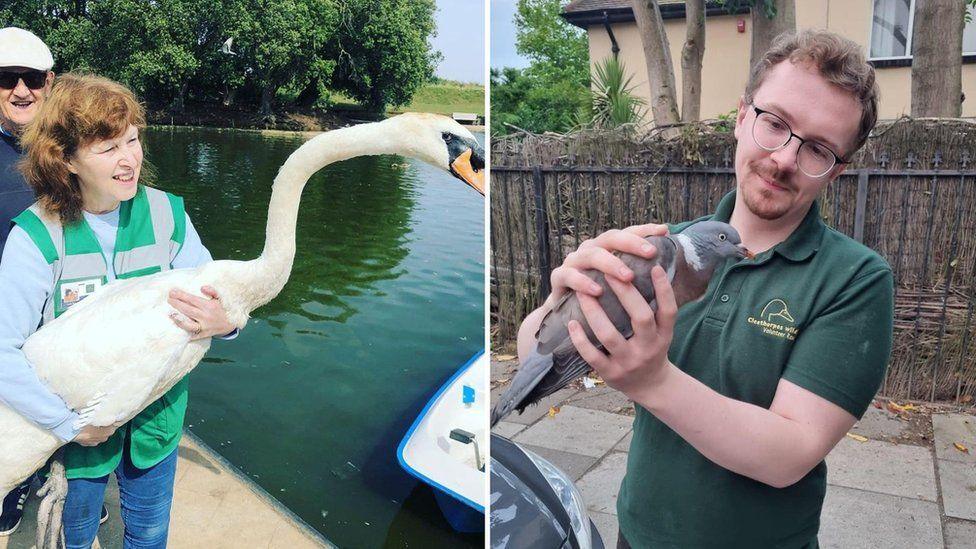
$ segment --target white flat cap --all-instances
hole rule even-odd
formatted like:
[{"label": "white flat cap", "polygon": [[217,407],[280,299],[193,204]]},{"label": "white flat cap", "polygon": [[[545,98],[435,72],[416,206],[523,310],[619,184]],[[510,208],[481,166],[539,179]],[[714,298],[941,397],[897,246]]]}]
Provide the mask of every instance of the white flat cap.
[{"label": "white flat cap", "polygon": [[54,61],[50,50],[41,39],[29,31],[14,27],[0,28],[0,67],[24,67],[41,71],[48,71],[53,67]]}]

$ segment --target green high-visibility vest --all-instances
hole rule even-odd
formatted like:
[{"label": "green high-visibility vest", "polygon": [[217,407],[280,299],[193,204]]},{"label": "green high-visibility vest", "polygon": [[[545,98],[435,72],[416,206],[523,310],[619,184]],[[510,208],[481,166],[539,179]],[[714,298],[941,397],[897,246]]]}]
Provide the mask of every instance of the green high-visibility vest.
[{"label": "green high-visibility vest", "polygon": [[[105,284],[108,279],[108,265],[94,232],[83,218],[65,226],[45,213],[36,203],[12,220],[28,234],[52,268],[54,287],[43,308],[42,324],[49,322]],[[68,478],[99,478],[112,472],[121,461],[124,445],[128,441],[132,464],[143,469],[153,466],[169,455],[179,443],[187,404],[187,379],[184,378],[115,433],[106,442],[94,447],[85,447],[73,442],[65,446],[64,462]],[[165,192],[140,185],[134,198],[121,203],[119,223],[112,264],[117,279],[135,278],[169,270],[184,241],[186,217],[182,198]]]}]

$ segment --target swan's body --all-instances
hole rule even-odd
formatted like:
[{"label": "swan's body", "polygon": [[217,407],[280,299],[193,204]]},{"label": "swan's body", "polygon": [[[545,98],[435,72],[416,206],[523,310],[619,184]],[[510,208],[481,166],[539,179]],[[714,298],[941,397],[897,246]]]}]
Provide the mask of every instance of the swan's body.
[{"label": "swan's body", "polygon": [[[377,123],[345,128],[315,137],[293,153],[279,171],[270,200],[266,242],[262,256],[250,261],[215,261],[197,268],[173,270],[145,277],[112,282],[30,336],[22,349],[41,380],[73,409],[82,412],[87,424],[102,426],[125,423],[158,398],[198,364],[210,346],[210,339],[191,341],[189,334],[172,322],[167,296],[176,287],[200,296],[199,289],[206,284],[215,288],[230,322],[243,329],[250,312],[274,298],[288,280],[295,252],[295,230],[300,194],[309,177],[325,165],[357,156],[380,154],[401,154],[421,159],[442,168],[464,172],[464,167],[454,166],[449,135],[477,150],[472,135],[452,120],[440,116],[408,114]],[[0,499],[42,465],[64,443],[0,402]]]}]

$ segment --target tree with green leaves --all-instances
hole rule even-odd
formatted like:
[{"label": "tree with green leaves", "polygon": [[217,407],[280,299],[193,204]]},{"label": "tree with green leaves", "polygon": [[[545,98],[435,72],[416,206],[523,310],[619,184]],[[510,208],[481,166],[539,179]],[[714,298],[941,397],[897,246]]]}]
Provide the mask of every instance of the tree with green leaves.
[{"label": "tree with green leaves", "polygon": [[387,105],[397,106],[406,104],[419,87],[430,80],[440,55],[430,49],[427,39],[435,34],[436,26],[434,18],[436,7],[434,0],[346,0],[340,3],[340,29],[335,51],[335,85],[372,109],[380,110]]},{"label": "tree with green leaves", "polygon": [[535,132],[566,132],[579,125],[581,112],[589,111],[589,64],[587,39],[585,33],[569,24],[559,16],[563,5],[560,0],[519,0],[514,21],[516,28],[516,50],[530,60],[530,66],[523,70],[508,68],[492,71],[491,80],[492,135],[503,135],[510,132],[512,126]]},{"label": "tree with green leaves", "polygon": [[[430,80],[440,55],[431,49],[427,41],[435,33],[435,0],[165,0],[45,0],[4,0],[0,9],[0,23],[30,29],[52,47],[58,72],[76,69],[91,70],[129,85],[152,106],[182,110],[185,100],[230,104],[236,100],[259,105],[262,114],[270,113],[276,101],[306,106],[321,105],[332,91],[344,92],[373,110],[408,103],[419,87]],[[221,47],[227,39],[233,39],[233,50],[223,51]]]},{"label": "tree with green leaves", "polygon": [[551,81],[542,79],[525,71],[513,68],[506,68],[501,70],[493,69],[491,73],[491,106],[492,110],[491,127],[491,135],[504,135],[511,132],[514,127],[537,133],[549,131],[556,132],[568,132],[580,124],[580,114],[589,108],[589,90],[574,81]]},{"label": "tree with green leaves", "polygon": [[562,2],[558,0],[519,0],[515,17],[516,35],[516,50],[532,62],[527,73],[550,82],[563,81],[576,82],[583,86],[589,85],[589,57],[588,44],[585,32],[569,24],[560,17]]}]

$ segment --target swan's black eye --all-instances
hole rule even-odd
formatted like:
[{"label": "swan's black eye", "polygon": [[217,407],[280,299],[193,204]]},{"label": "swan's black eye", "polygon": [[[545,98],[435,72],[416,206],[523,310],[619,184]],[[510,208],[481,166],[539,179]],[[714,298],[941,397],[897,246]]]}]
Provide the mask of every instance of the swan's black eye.
[{"label": "swan's black eye", "polygon": [[449,143],[453,137],[451,133],[447,132],[443,132],[442,134],[442,138],[445,142]]},{"label": "swan's black eye", "polygon": [[727,237],[724,233],[720,233],[718,236],[718,237],[720,241],[724,241],[728,238]]}]

